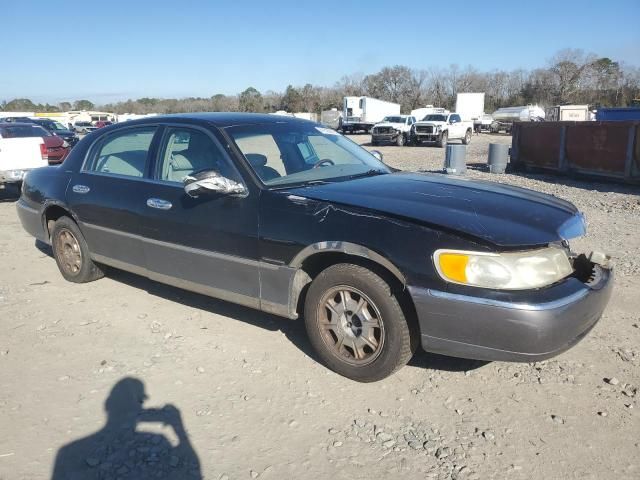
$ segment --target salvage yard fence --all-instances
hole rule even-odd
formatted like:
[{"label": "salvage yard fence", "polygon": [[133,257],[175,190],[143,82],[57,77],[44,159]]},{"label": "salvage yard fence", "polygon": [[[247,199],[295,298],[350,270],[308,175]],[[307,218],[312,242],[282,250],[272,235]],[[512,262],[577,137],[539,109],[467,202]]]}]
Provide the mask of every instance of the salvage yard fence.
[{"label": "salvage yard fence", "polygon": [[640,121],[602,121],[600,122],[523,122],[514,124],[512,134],[511,163],[513,168],[540,169],[552,171],[566,175],[584,175],[602,177],[624,182],[640,184]]}]

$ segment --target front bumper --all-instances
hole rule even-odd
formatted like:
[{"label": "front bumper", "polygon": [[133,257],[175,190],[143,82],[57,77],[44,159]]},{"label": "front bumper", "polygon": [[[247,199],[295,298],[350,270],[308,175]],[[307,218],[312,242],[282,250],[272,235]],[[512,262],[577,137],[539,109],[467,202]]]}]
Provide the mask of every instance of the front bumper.
[{"label": "front bumper", "polygon": [[494,361],[530,362],[543,360],[557,355],[569,349],[587,335],[600,318],[610,298],[613,282],[613,270],[594,264],[595,281],[584,283],[572,276],[559,284],[540,291],[512,293],[512,300],[498,300],[415,287],[408,287],[416,308],[421,334],[422,347],[427,351],[457,357]]},{"label": "front bumper", "polygon": [[414,133],[414,136],[417,140],[422,141],[433,142],[438,141],[441,135],[439,131],[438,133]]},{"label": "front bumper", "polygon": [[395,141],[400,133],[401,132],[395,131],[394,132],[388,133],[372,133],[372,140],[378,142],[390,142]]}]

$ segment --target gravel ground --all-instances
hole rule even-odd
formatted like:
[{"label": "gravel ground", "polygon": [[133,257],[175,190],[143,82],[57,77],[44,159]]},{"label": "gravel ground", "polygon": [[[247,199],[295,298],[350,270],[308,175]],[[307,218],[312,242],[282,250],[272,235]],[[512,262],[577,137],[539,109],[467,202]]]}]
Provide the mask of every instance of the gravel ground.
[{"label": "gravel ground", "polygon": [[[489,141],[510,142],[509,136],[476,135],[468,149],[469,177],[498,181],[546,192],[574,202],[587,215],[589,234],[574,244],[575,250],[603,249],[612,254],[617,264],[616,289],[602,320],[581,344],[553,360],[532,364],[483,363],[418,353],[408,366],[383,382],[362,385],[337,376],[313,360],[302,324],[165,286],[115,270],[98,282],[79,285],[64,282],[46,248],[37,248],[18,223],[13,198],[0,190],[0,457],[0,479],[50,479],[57,454],[85,466],[87,478],[177,478],[236,479],[330,478],[535,479],[614,479],[640,477],[640,355],[639,236],[640,189],[613,184],[595,183],[541,175],[490,175],[483,170]],[[435,171],[443,168],[444,150],[433,147],[388,147],[379,147],[389,164],[406,170]],[[147,398],[142,412],[139,402],[144,387]],[[367,136],[352,136],[359,143],[369,142]]]}]

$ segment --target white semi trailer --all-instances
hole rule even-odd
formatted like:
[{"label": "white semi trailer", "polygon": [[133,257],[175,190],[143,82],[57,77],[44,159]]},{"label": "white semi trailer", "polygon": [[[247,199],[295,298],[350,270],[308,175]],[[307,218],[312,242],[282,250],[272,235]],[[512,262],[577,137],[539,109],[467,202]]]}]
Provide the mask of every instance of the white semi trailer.
[{"label": "white semi trailer", "polygon": [[364,96],[360,97],[350,96],[344,97],[342,122],[339,129],[345,134],[360,131],[369,132],[375,124],[381,122],[385,116],[400,115],[400,105],[398,104]]},{"label": "white semi trailer", "polygon": [[455,112],[459,114],[463,121],[469,121],[473,122],[479,120],[484,113],[485,93],[457,93]]}]

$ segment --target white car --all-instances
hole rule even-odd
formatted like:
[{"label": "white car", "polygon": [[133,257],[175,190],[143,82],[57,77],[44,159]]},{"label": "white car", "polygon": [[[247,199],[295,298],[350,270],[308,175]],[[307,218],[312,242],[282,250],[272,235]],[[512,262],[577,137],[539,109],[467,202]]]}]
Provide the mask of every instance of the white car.
[{"label": "white car", "polygon": [[371,141],[372,145],[377,145],[384,142],[392,142],[399,146],[402,146],[410,142],[410,134],[412,126],[416,123],[415,117],[408,115],[395,115],[393,116],[387,116],[379,123],[375,125],[372,130],[372,136]]},{"label": "white car", "polygon": [[431,142],[435,143],[440,147],[445,147],[449,140],[459,139],[465,145],[470,143],[473,131],[473,122],[462,121],[460,115],[456,113],[450,113],[448,114],[430,114],[424,117],[424,119],[415,123],[412,127],[411,132],[411,142],[417,145],[423,142]]},{"label": "white car", "polygon": [[32,124],[6,123],[0,125],[0,186],[5,185],[14,185],[19,186],[26,175],[30,170],[48,165],[48,153],[42,137],[24,137],[20,136],[19,129],[32,128]]}]

